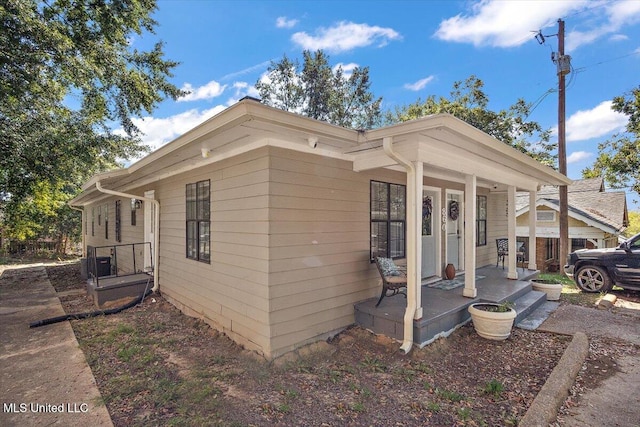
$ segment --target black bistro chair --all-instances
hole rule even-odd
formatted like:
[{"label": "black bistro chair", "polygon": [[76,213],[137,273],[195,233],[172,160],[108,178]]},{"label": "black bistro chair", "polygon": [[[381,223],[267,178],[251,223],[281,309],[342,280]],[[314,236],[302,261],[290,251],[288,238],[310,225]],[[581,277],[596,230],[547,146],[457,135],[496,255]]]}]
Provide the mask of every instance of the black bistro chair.
[{"label": "black bistro chair", "polygon": [[[508,238],[496,238],[497,253],[497,257],[496,268],[501,261],[502,267],[504,270],[504,265],[505,257],[508,256]],[[517,241],[516,244],[516,260],[517,264],[520,264],[522,269],[524,270],[526,259],[526,255],[525,242]]]}]

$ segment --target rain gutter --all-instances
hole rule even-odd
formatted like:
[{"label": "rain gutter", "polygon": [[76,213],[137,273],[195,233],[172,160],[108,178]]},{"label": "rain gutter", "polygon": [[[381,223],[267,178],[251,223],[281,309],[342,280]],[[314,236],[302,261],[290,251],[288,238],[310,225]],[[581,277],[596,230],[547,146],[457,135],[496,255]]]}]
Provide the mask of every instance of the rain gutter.
[{"label": "rain gutter", "polygon": [[414,204],[416,203],[415,198],[415,177],[416,171],[414,166],[407,160],[393,150],[393,137],[383,137],[383,148],[386,155],[397,162],[406,169],[407,177],[407,188],[409,196],[408,198],[412,207],[407,212],[409,227],[407,236],[407,305],[404,316],[404,333],[403,342],[400,348],[405,354],[409,353],[413,344],[413,335],[414,317],[417,306],[417,290],[415,280],[416,260],[414,239],[417,239],[414,232],[416,222]]}]

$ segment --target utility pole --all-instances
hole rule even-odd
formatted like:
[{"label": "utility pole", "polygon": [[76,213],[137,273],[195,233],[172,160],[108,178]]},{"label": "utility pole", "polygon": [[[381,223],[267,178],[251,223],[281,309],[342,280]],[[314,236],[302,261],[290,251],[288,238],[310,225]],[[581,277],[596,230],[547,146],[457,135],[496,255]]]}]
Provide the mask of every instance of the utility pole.
[{"label": "utility pole", "polygon": [[[564,55],[564,20],[558,19],[558,56],[554,59],[557,65],[558,83],[558,152],[559,172],[564,175],[567,176],[566,151],[565,128],[565,75],[570,72],[570,57]],[[566,184],[559,187],[559,258],[560,270],[563,271],[563,267],[569,252],[568,225],[568,193]]]},{"label": "utility pole", "polygon": [[[558,19],[558,53],[553,52],[551,58],[557,67],[558,83],[558,154],[559,172],[566,176],[567,172],[565,129],[565,76],[570,73],[570,63],[571,57],[564,54],[564,20]],[[559,190],[559,260],[560,270],[562,271],[569,252],[568,225],[568,193],[566,185],[560,185]],[[535,38],[539,44],[545,44],[545,37],[540,30],[536,33]]]}]

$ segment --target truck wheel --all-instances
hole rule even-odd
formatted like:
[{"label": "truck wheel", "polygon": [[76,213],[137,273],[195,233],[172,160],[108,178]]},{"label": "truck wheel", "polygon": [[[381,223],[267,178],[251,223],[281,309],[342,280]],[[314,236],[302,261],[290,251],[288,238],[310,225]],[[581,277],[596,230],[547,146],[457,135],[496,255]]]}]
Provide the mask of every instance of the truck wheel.
[{"label": "truck wheel", "polygon": [[612,286],[612,282],[607,273],[603,268],[596,266],[584,266],[579,269],[576,274],[575,279],[577,285],[582,291],[589,292],[603,292],[605,293],[611,290]]}]

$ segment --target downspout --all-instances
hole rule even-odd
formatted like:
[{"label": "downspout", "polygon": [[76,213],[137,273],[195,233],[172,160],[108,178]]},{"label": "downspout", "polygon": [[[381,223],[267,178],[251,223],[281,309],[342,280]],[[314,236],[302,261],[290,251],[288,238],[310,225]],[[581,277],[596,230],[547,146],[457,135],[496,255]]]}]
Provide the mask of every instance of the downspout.
[{"label": "downspout", "polygon": [[85,232],[86,234],[85,225],[85,219],[84,215],[85,213],[84,209],[74,206],[69,204],[68,206],[72,209],[81,212],[81,225],[82,253],[84,258],[86,255],[86,247]]},{"label": "downspout", "polygon": [[[407,305],[404,316],[404,335],[403,342],[400,348],[405,354],[409,353],[413,344],[413,321],[417,305],[416,301],[415,264],[416,262],[413,243],[416,238],[413,225],[416,221],[414,213],[415,209],[411,206],[408,212],[411,216],[408,218],[410,225],[407,235],[408,248],[407,261]],[[397,162],[405,168],[407,175],[407,185],[409,194],[415,194],[414,188],[415,183],[415,168],[410,162],[393,151],[393,137],[385,137],[383,140],[383,148],[386,155]],[[415,199],[414,195],[410,198]]]},{"label": "downspout", "polygon": [[157,200],[141,196],[105,189],[102,187],[100,181],[97,181],[95,185],[97,190],[103,193],[121,197],[139,199],[154,204],[155,208],[154,244],[153,259],[153,272],[154,284],[152,288],[153,293],[157,291],[159,286],[158,278],[159,240],[159,226],[160,206]]}]

